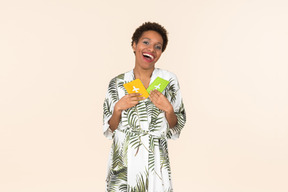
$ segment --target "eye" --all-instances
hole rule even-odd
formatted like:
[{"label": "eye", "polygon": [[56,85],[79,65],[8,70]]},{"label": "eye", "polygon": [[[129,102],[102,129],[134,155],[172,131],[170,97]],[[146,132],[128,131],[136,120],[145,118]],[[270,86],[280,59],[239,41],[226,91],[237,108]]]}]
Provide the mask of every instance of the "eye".
[{"label": "eye", "polygon": [[157,45],[154,47],[158,50],[162,50],[162,46],[158,45]]},{"label": "eye", "polygon": [[143,41],[144,44],[148,45],[150,43],[147,41]]}]

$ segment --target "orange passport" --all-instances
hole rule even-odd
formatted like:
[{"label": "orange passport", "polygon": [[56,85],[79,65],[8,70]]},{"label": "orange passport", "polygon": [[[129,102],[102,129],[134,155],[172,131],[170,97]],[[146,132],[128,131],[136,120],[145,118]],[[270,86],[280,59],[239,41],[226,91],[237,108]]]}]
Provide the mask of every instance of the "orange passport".
[{"label": "orange passport", "polygon": [[142,83],[140,79],[136,79],[128,83],[124,84],[123,85],[129,94],[132,93],[139,93],[143,94],[140,96],[143,97],[148,98],[149,96],[148,92],[147,91]]}]

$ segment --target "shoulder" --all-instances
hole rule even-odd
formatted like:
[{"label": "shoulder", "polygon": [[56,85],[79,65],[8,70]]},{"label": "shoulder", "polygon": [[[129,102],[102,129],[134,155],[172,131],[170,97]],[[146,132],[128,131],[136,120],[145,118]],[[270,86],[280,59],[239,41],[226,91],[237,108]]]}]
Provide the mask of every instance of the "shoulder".
[{"label": "shoulder", "polygon": [[165,79],[170,80],[168,81],[172,80],[177,82],[178,81],[177,78],[176,74],[174,74],[174,73],[167,70],[162,69],[158,68],[159,73],[158,71],[159,76],[160,76]]},{"label": "shoulder", "polygon": [[112,78],[111,81],[123,80],[125,75],[125,73],[121,73],[123,74],[120,74]]},{"label": "shoulder", "polygon": [[123,84],[133,80],[133,70],[130,70],[130,71],[123,73],[120,74],[112,78],[109,83],[108,87],[111,87],[116,90],[116,89],[121,88],[123,88]]},{"label": "shoulder", "polygon": [[127,79],[127,77],[132,76],[133,75],[133,71],[131,69],[130,71],[123,73],[119,74],[111,79],[110,82],[113,82],[111,81],[116,82],[123,81]]}]

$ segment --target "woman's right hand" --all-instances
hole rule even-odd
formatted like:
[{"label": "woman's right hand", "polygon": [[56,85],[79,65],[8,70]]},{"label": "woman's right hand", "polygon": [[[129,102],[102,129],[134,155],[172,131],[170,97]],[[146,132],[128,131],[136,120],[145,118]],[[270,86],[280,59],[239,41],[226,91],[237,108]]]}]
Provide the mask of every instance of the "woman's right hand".
[{"label": "woman's right hand", "polygon": [[140,101],[145,99],[145,97],[141,97],[142,94],[138,93],[130,93],[132,94],[128,94],[121,98],[115,105],[114,111],[115,110],[119,111],[123,112],[122,111],[132,107],[138,104],[139,102]]}]

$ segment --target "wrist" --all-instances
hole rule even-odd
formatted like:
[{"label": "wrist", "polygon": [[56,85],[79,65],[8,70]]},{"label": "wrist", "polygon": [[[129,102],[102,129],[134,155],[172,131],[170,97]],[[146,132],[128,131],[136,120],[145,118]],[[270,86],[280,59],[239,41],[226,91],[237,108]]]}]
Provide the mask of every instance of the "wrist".
[{"label": "wrist", "polygon": [[171,104],[171,106],[166,108],[165,113],[169,114],[173,114],[174,112],[173,106]]},{"label": "wrist", "polygon": [[122,111],[122,110],[117,104],[117,102],[114,107],[114,111],[117,112],[121,113]]}]

